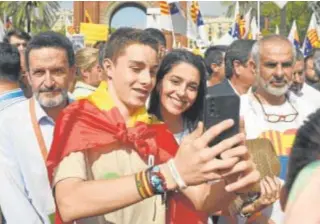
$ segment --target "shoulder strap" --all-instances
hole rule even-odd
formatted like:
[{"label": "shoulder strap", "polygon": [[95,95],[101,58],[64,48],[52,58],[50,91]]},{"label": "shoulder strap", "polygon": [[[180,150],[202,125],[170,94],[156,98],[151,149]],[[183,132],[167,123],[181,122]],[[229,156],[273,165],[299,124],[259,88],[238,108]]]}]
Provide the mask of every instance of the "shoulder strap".
[{"label": "shoulder strap", "polygon": [[31,118],[32,126],[37,139],[38,144],[44,161],[46,161],[47,157],[47,153],[48,153],[43,137],[42,132],[41,132],[39,124],[36,118],[35,107],[35,103],[33,98],[32,97],[29,101],[29,110]]}]

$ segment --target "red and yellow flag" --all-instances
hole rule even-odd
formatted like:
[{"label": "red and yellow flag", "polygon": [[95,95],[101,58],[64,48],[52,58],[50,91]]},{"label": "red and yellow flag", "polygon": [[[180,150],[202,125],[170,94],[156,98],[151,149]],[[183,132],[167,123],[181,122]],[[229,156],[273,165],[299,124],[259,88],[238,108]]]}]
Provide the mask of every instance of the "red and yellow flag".
[{"label": "red and yellow flag", "polygon": [[93,23],[90,15],[86,9],[85,12],[85,23]]},{"label": "red and yellow flag", "polygon": [[159,1],[159,3],[161,15],[170,15],[170,8],[167,2],[165,1]]},{"label": "red and yellow flag", "polygon": [[[47,161],[48,174],[50,182],[52,183],[54,170],[63,159],[71,153],[85,150],[89,151],[105,148],[106,153],[112,150],[105,147],[111,144],[118,143],[131,146],[147,164],[147,159],[149,155],[153,155],[155,159],[155,164],[160,164],[165,162],[175,156],[178,146],[172,134],[164,123],[159,122],[154,116],[148,114],[146,108],[141,108],[131,116],[129,122],[126,123],[108,92],[107,82],[102,82],[96,91],[87,97],[74,102],[61,112],[56,122],[53,141]],[[207,215],[196,211],[190,201],[183,195],[179,193],[172,195],[169,200],[169,208],[167,211],[167,217],[168,223],[182,224],[183,223],[205,223],[207,220]],[[62,223],[57,209],[56,224]]]},{"label": "red and yellow flag", "polygon": [[197,20],[199,11],[199,5],[197,1],[192,1],[191,7],[190,10],[191,18],[194,23],[197,24]]}]

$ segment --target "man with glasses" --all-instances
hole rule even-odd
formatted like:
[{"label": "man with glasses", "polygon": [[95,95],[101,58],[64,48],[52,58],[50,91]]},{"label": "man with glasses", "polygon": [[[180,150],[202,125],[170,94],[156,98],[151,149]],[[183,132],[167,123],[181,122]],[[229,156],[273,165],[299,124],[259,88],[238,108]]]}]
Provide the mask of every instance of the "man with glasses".
[{"label": "man with glasses", "polygon": [[[315,110],[313,106],[298,97],[290,91],[288,91],[293,79],[293,70],[296,60],[296,51],[292,44],[285,37],[278,35],[273,35],[263,38],[255,43],[252,49],[252,55],[256,69],[256,80],[255,91],[250,90],[249,92],[241,97],[241,114],[244,116],[247,139],[266,138],[270,140],[273,144],[281,164],[280,179],[285,180],[288,157],[295,138],[297,129],[299,128],[307,116]],[[268,192],[265,196],[274,198],[268,201],[271,203],[265,203],[264,208],[261,214],[275,223],[283,223],[283,214],[281,211],[278,199],[280,194],[279,188],[274,187],[274,183],[268,181],[269,189],[264,190]]]}]

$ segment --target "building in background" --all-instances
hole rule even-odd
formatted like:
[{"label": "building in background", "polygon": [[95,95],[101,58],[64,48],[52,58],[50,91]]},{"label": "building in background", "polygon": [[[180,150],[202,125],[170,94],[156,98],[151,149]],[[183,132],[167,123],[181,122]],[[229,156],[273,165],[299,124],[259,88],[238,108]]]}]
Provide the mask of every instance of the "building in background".
[{"label": "building in background", "polygon": [[[109,28],[109,34],[111,31],[111,21],[116,12],[120,10],[125,7],[131,6],[132,7],[136,7],[142,9],[146,14],[149,8],[159,8],[160,1],[137,1],[133,2],[127,1],[119,2],[121,1],[91,1],[93,2],[85,1],[73,1],[74,14],[74,18],[73,22],[75,31],[79,32],[80,27],[80,23],[87,22],[87,19],[89,16],[92,23],[99,24],[106,24]],[[188,42],[186,37],[179,34],[175,34],[175,38],[178,43],[182,46],[187,46]],[[164,31],[167,41],[168,49],[172,48],[173,42],[173,38],[171,32]],[[180,2],[181,8],[186,9],[186,2]]]},{"label": "building in background", "polygon": [[[213,44],[218,40],[225,34],[229,31],[232,26],[233,20],[233,18],[223,17],[215,17],[205,16],[204,19],[205,28],[207,33],[208,39],[211,44]],[[194,48],[197,46],[196,45],[195,41],[189,39],[188,42],[188,47],[190,48]]]}]

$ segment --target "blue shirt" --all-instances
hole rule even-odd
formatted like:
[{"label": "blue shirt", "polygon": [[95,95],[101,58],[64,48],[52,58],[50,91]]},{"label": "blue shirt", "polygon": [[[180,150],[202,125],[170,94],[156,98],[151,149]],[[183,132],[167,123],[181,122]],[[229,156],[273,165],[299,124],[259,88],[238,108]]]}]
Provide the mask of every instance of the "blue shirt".
[{"label": "blue shirt", "polygon": [[16,103],[26,99],[23,92],[20,88],[18,88],[16,89],[2,93],[1,95],[0,93],[0,111],[1,111],[10,106]]},{"label": "blue shirt", "polygon": [[[1,208],[7,223],[26,223],[24,224],[50,223],[48,216],[55,212],[55,206],[47,174],[47,169],[38,144],[33,128],[29,111],[29,100],[24,100],[11,106],[0,112],[0,181],[1,185],[0,196],[0,202]],[[36,118],[40,127],[47,148],[49,151],[53,137],[54,122],[45,112],[35,99],[35,108]]]}]

